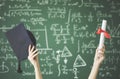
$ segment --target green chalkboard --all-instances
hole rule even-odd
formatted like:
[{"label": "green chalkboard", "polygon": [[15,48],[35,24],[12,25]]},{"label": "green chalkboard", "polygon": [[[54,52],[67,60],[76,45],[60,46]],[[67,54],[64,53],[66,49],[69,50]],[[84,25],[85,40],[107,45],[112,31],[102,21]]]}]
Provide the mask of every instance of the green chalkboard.
[{"label": "green chalkboard", "polygon": [[5,36],[5,32],[10,29],[11,29],[20,23],[24,23],[25,27],[33,33],[37,41],[37,45],[36,45],[39,50],[39,59],[41,70],[43,77],[43,79],[87,79],[89,75],[92,65],[95,51],[99,43],[99,38],[100,36],[96,34],[98,27],[101,27],[102,21],[103,19],[107,20],[107,26],[106,30],[110,33],[111,37],[111,39],[106,39],[105,42],[106,49],[105,53],[106,57],[99,70],[98,78],[96,79],[120,79],[120,1],[118,0],[0,0],[0,78],[3,79],[33,79],[35,78],[34,69],[30,62],[26,60],[22,62],[22,67],[23,73],[20,74],[16,71],[18,66],[17,59],[12,50]]}]

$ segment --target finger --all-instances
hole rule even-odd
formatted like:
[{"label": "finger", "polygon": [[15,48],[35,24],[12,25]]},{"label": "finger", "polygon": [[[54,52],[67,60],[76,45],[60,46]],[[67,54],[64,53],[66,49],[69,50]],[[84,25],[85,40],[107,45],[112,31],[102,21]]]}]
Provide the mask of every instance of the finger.
[{"label": "finger", "polygon": [[31,54],[32,57],[35,53],[36,54],[37,51],[38,53],[38,49],[34,50]]},{"label": "finger", "polygon": [[105,45],[103,45],[102,48],[103,51],[105,51]]},{"label": "finger", "polygon": [[33,54],[37,53],[38,51],[38,49],[35,49],[33,52]]},{"label": "finger", "polygon": [[103,49],[98,49],[97,51],[98,53],[102,53],[103,51]]},{"label": "finger", "polygon": [[33,52],[33,51],[35,47],[34,45],[33,45],[30,51]]},{"label": "finger", "polygon": [[30,52],[28,54],[30,55],[31,43],[28,48],[28,52]]},{"label": "finger", "polygon": [[100,54],[98,57],[102,60],[106,57],[105,56],[104,54]]},{"label": "finger", "polygon": [[105,44],[104,46],[103,44],[101,49],[97,48],[97,50],[102,51],[104,52],[105,50]]},{"label": "finger", "polygon": [[[102,48],[101,47],[100,50],[101,49],[105,49],[105,45],[103,43]],[[99,49],[99,46],[98,48],[97,46],[97,49]]]},{"label": "finger", "polygon": [[38,53],[36,53],[31,57],[34,58],[40,53],[36,52]]},{"label": "finger", "polygon": [[104,53],[100,52],[102,53],[98,53],[98,56],[104,56]]}]

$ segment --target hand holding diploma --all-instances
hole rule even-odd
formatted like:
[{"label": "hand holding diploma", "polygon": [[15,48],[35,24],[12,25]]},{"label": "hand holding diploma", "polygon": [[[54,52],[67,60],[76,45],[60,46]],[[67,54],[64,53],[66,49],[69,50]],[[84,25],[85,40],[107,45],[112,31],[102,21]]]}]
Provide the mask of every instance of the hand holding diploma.
[{"label": "hand holding diploma", "polygon": [[99,45],[97,49],[96,50],[95,57],[94,58],[94,62],[89,76],[88,79],[96,79],[97,77],[97,76],[99,69],[100,65],[104,59],[105,58],[104,54],[105,50],[104,42],[105,38],[103,37],[110,38],[110,34],[109,36],[108,32],[106,32],[106,26],[107,22],[108,21],[104,20],[102,22],[102,28],[99,28],[97,32],[97,34],[102,34],[100,36]]},{"label": "hand holding diploma", "polygon": [[98,47],[100,50],[104,44],[105,37],[109,39],[110,39],[110,36],[108,32],[106,32],[106,28],[107,22],[108,21],[104,20],[102,22],[102,27],[98,29],[97,34],[100,34],[99,46]]}]

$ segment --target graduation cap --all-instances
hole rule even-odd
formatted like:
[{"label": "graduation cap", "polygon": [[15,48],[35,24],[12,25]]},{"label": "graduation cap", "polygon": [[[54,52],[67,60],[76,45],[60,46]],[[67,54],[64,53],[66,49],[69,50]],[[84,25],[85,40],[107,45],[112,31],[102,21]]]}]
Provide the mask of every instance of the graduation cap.
[{"label": "graduation cap", "polygon": [[28,30],[25,28],[23,23],[18,24],[16,27],[15,27],[11,29],[6,32],[6,36],[10,44],[10,45],[14,52],[17,57],[18,61],[18,68],[17,72],[20,73],[22,73],[21,66],[20,68],[20,63],[23,59],[24,60],[28,58],[28,46],[31,44],[35,46],[36,44],[36,40],[32,33]]}]

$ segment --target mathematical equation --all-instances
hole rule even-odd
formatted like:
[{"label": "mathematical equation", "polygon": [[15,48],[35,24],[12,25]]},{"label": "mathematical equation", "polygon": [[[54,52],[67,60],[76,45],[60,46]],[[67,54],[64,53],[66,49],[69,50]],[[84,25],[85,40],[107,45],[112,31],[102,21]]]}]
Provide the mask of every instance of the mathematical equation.
[{"label": "mathematical equation", "polygon": [[[0,23],[1,21],[0,28],[0,54],[1,52],[0,59],[0,74],[8,74],[12,72],[11,68],[14,67],[13,68],[17,69],[18,64],[17,63],[17,59],[12,50],[4,34],[7,30],[11,29],[17,25],[18,23],[22,22],[26,25],[24,26],[33,33],[37,41],[37,43],[36,47],[38,48],[40,57],[39,60],[41,64],[41,70],[42,74],[46,76],[46,79],[48,75],[55,76],[61,79],[63,75],[67,76],[70,75],[69,79],[79,79],[84,75],[82,74],[86,74],[86,78],[90,75],[85,73],[89,70],[83,70],[86,72],[81,73],[81,70],[85,68],[90,70],[93,62],[94,54],[98,44],[99,39],[99,35],[96,35],[97,28],[101,26],[102,19],[106,19],[108,23],[107,26],[107,30],[110,34],[111,35],[111,39],[109,40],[105,40],[106,49],[105,54],[106,54],[106,58],[103,63],[100,69],[99,76],[103,79],[109,78],[114,78],[115,75],[114,72],[118,72],[119,67],[120,63],[120,49],[118,48],[120,45],[120,22],[119,24],[120,16],[120,9],[117,7],[120,7],[120,1],[114,1],[108,0],[101,2],[103,1],[83,0],[31,0],[1,0],[0,3],[0,11],[1,9],[0,16]],[[22,74],[22,76],[27,78],[27,77],[35,75],[33,71],[26,71],[30,69],[31,69],[32,65],[27,61],[25,61],[22,65],[25,69]],[[116,78],[119,79],[120,77],[119,72],[117,76]],[[13,72],[16,73],[15,69]]]}]

